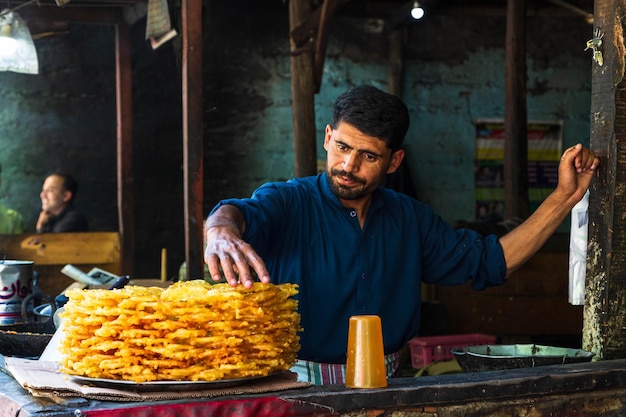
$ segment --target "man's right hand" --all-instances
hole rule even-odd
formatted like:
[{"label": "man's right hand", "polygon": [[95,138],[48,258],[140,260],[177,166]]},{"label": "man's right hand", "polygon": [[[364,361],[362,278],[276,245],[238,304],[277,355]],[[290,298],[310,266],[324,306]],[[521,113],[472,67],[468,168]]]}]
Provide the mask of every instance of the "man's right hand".
[{"label": "man's right hand", "polygon": [[219,281],[223,275],[231,286],[235,286],[240,283],[247,288],[251,287],[253,283],[252,268],[262,283],[270,283],[270,277],[264,262],[252,247],[241,238],[245,229],[245,221],[241,212],[235,206],[225,205],[218,208],[206,221],[205,230],[206,245],[204,255],[204,259],[209,269],[213,281]]},{"label": "man's right hand", "polygon": [[39,215],[36,225],[36,230],[39,230],[43,228],[50,220],[52,216],[53,215],[49,212],[44,210],[42,210]]}]

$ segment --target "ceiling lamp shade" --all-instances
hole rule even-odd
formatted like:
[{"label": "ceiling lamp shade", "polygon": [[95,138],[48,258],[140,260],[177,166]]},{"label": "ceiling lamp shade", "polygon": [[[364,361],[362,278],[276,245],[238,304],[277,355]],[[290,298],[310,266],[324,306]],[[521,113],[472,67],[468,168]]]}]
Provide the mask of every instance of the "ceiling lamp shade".
[{"label": "ceiling lamp shade", "polygon": [[38,74],[38,60],[36,50],[28,27],[18,14],[14,11],[5,9],[0,14],[0,71],[10,71],[28,74]]}]

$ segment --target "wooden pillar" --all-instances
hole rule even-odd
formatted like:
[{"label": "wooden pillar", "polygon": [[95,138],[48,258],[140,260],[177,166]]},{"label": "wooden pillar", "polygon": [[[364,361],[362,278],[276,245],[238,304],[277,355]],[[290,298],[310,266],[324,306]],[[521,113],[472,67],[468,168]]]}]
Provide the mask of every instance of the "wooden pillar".
[{"label": "wooden pillar", "polygon": [[203,144],[202,138],[203,117],[202,96],[203,90],[202,67],[202,2],[194,0],[183,0],[181,5],[182,11],[182,37],[183,41],[182,56],[182,95],[183,117],[183,149],[185,246],[185,258],[187,266],[187,279],[198,279],[203,277],[203,168]]},{"label": "wooden pillar", "polygon": [[402,84],[404,72],[404,52],[405,34],[403,28],[399,27],[392,30],[389,37],[389,51],[388,60],[389,58],[388,68],[387,91],[390,93],[400,97],[402,96]]},{"label": "wooden pillar", "polygon": [[131,51],[130,30],[127,24],[121,19],[115,27],[116,96],[117,146],[117,180],[118,220],[121,245],[121,273],[132,277],[134,273],[134,214],[133,191],[132,123],[132,106]]},{"label": "wooden pillar", "polygon": [[[294,176],[299,177],[317,174],[317,142],[315,126],[314,96],[315,84],[314,77],[313,42],[304,45],[298,45],[292,36],[290,37],[291,65],[292,111],[292,118],[294,141]],[[289,10],[290,30],[295,30],[306,17],[310,14],[312,9],[310,0],[291,0],[289,4]]]},{"label": "wooden pillar", "polygon": [[[594,7],[594,28],[601,28],[603,34],[602,43],[598,49],[602,56],[601,64],[596,60],[592,60],[592,51],[588,51],[592,70],[591,117],[591,132],[590,147],[602,158],[599,172],[590,189],[588,250],[583,328],[583,348],[596,353],[595,360],[626,358],[626,187],[626,88],[623,78],[625,57],[624,44],[623,10],[626,10],[626,0],[596,0]],[[590,29],[589,40],[594,35]]]},{"label": "wooden pillar", "polygon": [[526,0],[508,0],[507,11],[505,82],[505,145],[503,174],[505,186],[505,218],[517,217],[526,218],[529,214],[529,198],[527,167],[528,163],[526,88]]}]

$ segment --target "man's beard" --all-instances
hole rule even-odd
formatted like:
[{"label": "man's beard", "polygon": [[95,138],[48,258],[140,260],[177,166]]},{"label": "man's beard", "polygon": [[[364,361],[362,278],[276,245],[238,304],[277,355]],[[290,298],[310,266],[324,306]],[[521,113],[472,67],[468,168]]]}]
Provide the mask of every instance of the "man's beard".
[{"label": "man's beard", "polygon": [[[328,169],[327,174],[332,192],[339,198],[345,200],[357,200],[366,196],[379,186],[380,182],[374,182],[369,184],[364,180],[342,170],[332,169]],[[340,177],[345,177],[361,185],[361,186],[347,188],[336,181],[336,177]]]}]

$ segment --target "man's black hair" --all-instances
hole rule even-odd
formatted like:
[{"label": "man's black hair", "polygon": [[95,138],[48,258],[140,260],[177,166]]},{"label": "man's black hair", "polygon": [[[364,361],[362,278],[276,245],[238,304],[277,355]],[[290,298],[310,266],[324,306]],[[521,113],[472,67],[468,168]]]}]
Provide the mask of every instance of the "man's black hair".
[{"label": "man's black hair", "polygon": [[334,104],[332,126],[335,130],[341,121],[352,125],[364,134],[383,140],[392,151],[400,149],[409,126],[409,114],[406,105],[396,96],[369,85],[355,87],[340,95]]},{"label": "man's black hair", "polygon": [[69,191],[72,193],[72,197],[70,201],[70,205],[74,200],[78,190],[78,184],[74,177],[67,173],[60,171],[53,171],[47,176],[52,176],[52,175],[61,177],[63,180],[62,187],[64,191]]}]

